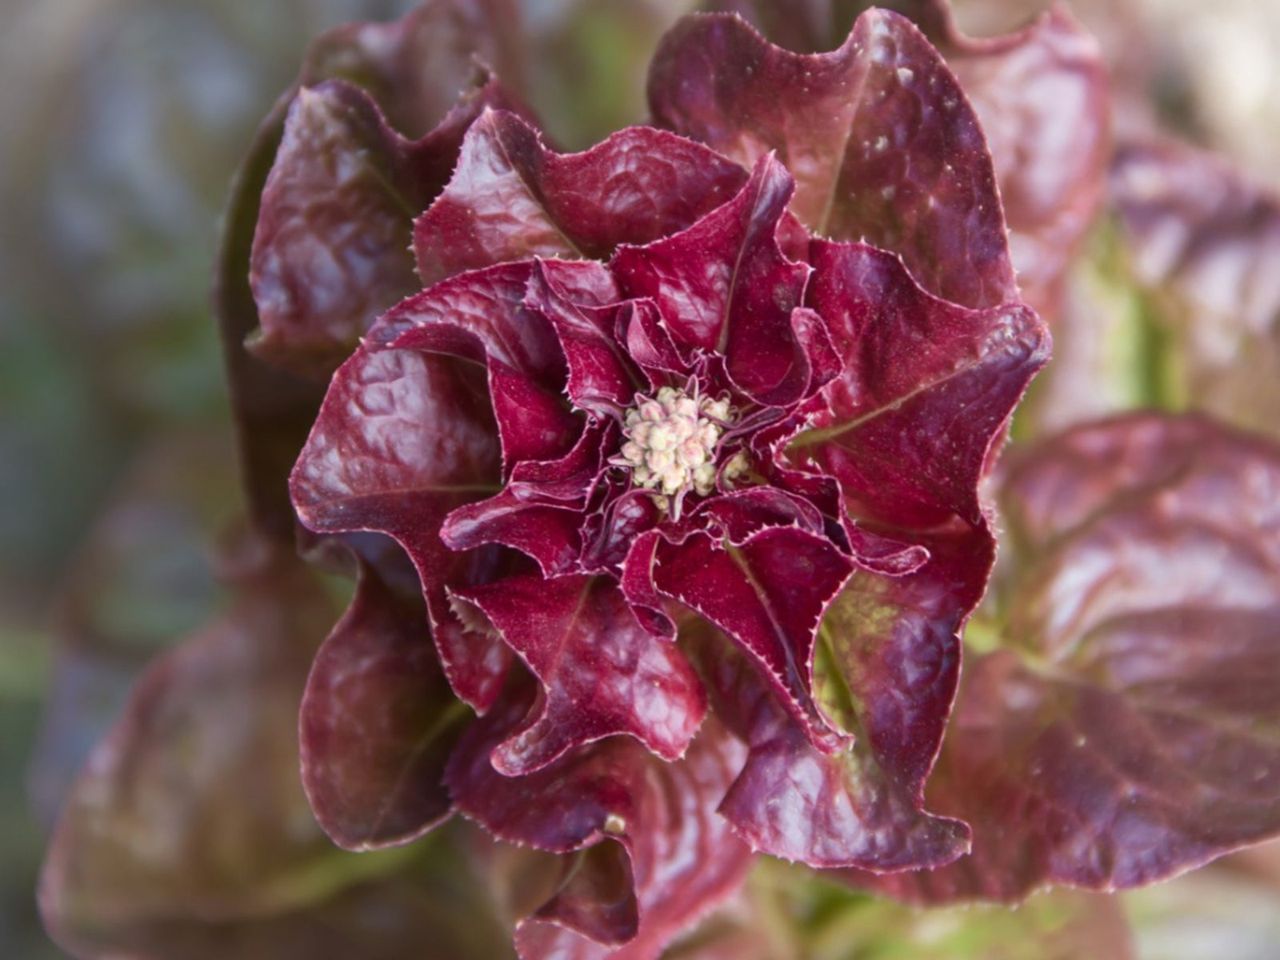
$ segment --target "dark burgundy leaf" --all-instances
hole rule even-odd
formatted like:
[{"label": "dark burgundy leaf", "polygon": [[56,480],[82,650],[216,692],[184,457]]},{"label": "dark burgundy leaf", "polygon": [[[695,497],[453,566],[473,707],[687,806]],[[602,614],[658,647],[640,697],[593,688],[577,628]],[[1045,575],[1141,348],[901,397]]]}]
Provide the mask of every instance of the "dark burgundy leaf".
[{"label": "dark burgundy leaf", "polygon": [[659,532],[641,536],[628,565],[637,564],[653,550],[650,581],[661,594],[679,601],[721,628],[749,655],[810,739],[823,751],[837,750],[840,742],[816,707],[811,694],[815,636],[823,614],[854,570],[853,563],[822,536],[784,524],[753,531],[731,530],[716,534],[697,532],[678,544],[668,543]]},{"label": "dark burgundy leaf", "polygon": [[638,126],[622,130],[583,154],[557,154],[543,146],[537,131],[510,113],[488,112],[470,129],[448,188],[414,224],[414,245],[420,277],[426,286],[459,272],[532,256],[607,258],[620,243],[647,243],[684,228],[737,192],[746,177],[737,165],[700,145],[662,131]]},{"label": "dark burgundy leaf", "polygon": [[719,808],[753,849],[822,868],[855,865],[875,872],[947,863],[967,850],[969,832],[962,822],[931,816],[923,811],[918,788],[914,792],[889,778],[863,742],[855,742],[834,753],[823,753],[811,746],[808,736],[783,710],[755,667],[717,635],[705,634],[698,639],[698,655],[716,714],[750,746],[747,761]]},{"label": "dark burgundy leaf", "polygon": [[515,548],[533,559],[547,578],[574,571],[583,547],[582,531],[586,501],[601,472],[601,450],[617,430],[610,424],[590,421],[572,450],[555,461],[526,461],[516,465],[506,486],[495,496],[457,508],[446,517],[440,531],[443,542],[455,550],[466,550],[486,544],[500,544]]},{"label": "dark burgundy leaf", "polygon": [[930,291],[968,307],[988,307],[1017,298],[994,171],[978,121],[957,80],[925,38],[904,17],[874,9],[860,16],[845,44],[831,53],[803,55],[771,45],[739,17],[720,15],[685,18],[666,36],[655,57],[648,84],[651,106],[657,123],[699,140],[747,166],[772,149],[797,179],[793,209],[802,221],[817,232],[836,239],[864,240],[900,253],[911,271]]},{"label": "dark burgundy leaf", "polygon": [[[948,0],[891,0],[880,5],[910,17],[943,55],[980,120],[992,154],[1010,234],[1010,252],[1020,286],[1029,302],[1047,318],[1055,319],[1059,313],[1063,272],[1079,252],[1080,245],[1100,206],[1109,154],[1110,104],[1106,70],[1097,40],[1080,26],[1064,4],[1056,4],[1028,25],[1006,35],[979,39],[962,34]],[[757,25],[768,39],[798,53],[814,53],[840,46],[856,13],[873,4],[852,0],[718,0],[703,7],[739,13]]]},{"label": "dark burgundy leaf", "polygon": [[264,188],[251,261],[251,283],[261,326],[248,345],[259,358],[301,373],[322,378],[350,353],[360,336],[380,313],[419,287],[408,246],[413,218],[442,188],[454,164],[463,133],[485,104],[504,102],[494,81],[479,86],[459,103],[434,131],[413,142],[392,130],[369,95],[348,84],[333,81],[300,90],[290,106],[279,151]]},{"label": "dark burgundy leaf", "polygon": [[790,442],[789,455],[794,462],[813,465],[838,479],[852,515],[900,527],[928,528],[955,516],[974,526],[983,524],[977,489],[991,446],[1033,375],[1048,359],[1049,336],[1032,311],[1018,304],[975,311],[936,299],[916,285],[897,258],[864,245],[815,241],[812,256],[815,269],[809,301],[825,320],[845,365],[844,372],[824,390],[830,409],[813,419],[813,428]]},{"label": "dark burgundy leaf", "polygon": [[725,355],[729,375],[748,396],[761,401],[786,382],[796,362],[797,348],[790,315],[800,306],[809,267],[786,259],[774,237],[792,190],[792,178],[776,159],[766,156],[758,162],[749,181],[735,197],[685,231],[642,247],[623,246],[609,265],[627,297],[654,299],[677,346],[688,356],[695,348]]},{"label": "dark burgundy leaf", "polygon": [[496,748],[491,758],[495,769],[508,776],[520,776],[544,768],[571,748],[616,734],[630,734],[667,761],[683,756],[705,713],[705,694],[684,655],[673,645],[649,633],[634,616],[617,586],[609,579],[575,575],[549,579],[534,576],[508,578],[489,585],[453,592],[453,599],[474,606],[510,648],[522,658],[542,684],[542,697],[526,724]]},{"label": "dark burgundy leaf", "polygon": [[347,849],[368,849],[412,840],[436,826],[451,812],[451,803],[443,783],[444,766],[467,714],[465,706],[454,698],[444,678],[429,637],[426,612],[420,603],[399,598],[366,567],[361,573],[355,598],[316,656],[303,698],[299,726],[303,783],[317,820],[335,842]]},{"label": "dark burgundy leaf", "polygon": [[969,666],[928,797],[940,811],[967,818],[974,827],[974,854],[942,870],[857,881],[918,902],[981,897],[1016,900],[1046,882],[1109,890],[1149,883],[1280,832],[1280,757],[1276,752],[1280,677],[1275,649],[1280,620],[1280,449],[1202,420],[1140,415],[1077,428],[1026,452],[1005,482],[1002,497],[1015,528],[1018,551],[1002,582],[1007,644]]},{"label": "dark burgundy leaf", "polygon": [[525,305],[546,317],[557,333],[568,367],[568,377],[565,392],[577,408],[604,416],[615,414],[631,405],[635,395],[645,385],[632,360],[616,337],[617,318],[620,308],[611,305],[603,307],[575,302],[571,290],[566,290],[561,281],[563,271],[555,263],[539,262],[530,278]]},{"label": "dark burgundy leaf", "polygon": [[362,348],[339,369],[290,480],[294,504],[301,522],[317,533],[343,533],[369,530],[389,534],[404,547],[422,579],[436,641],[447,676],[459,696],[478,709],[486,708],[497,694],[510,657],[500,643],[476,636],[463,637],[444,597],[444,583],[481,582],[495,575],[498,558],[489,550],[454,553],[440,541],[439,528],[449,511],[499,490],[499,450],[482,380],[467,365],[442,357],[405,350]]},{"label": "dark burgundy leaf", "polygon": [[[215,271],[215,310],[220,330],[250,516],[257,528],[284,542],[291,541],[295,524],[286,480],[324,395],[316,384],[264,363],[245,349],[245,341],[260,325],[249,281],[251,250],[262,193],[282,137],[283,123],[296,88],[282,97],[264,120],[232,185]],[[474,85],[476,52],[486,62],[506,67],[512,59],[500,32],[489,28],[510,20],[507,0],[434,0],[400,20],[387,24],[359,23],[336,29],[313,42],[301,71],[298,85],[313,85],[339,78],[368,90],[395,127],[411,136],[424,135],[439,123],[465,89]]]},{"label": "dark burgundy leaf", "polygon": [[478,65],[488,64],[502,77],[519,78],[522,64],[516,4],[511,0],[426,0],[400,19],[388,22],[359,22],[339,27],[318,38],[309,48],[299,82],[311,86],[325,79],[339,78],[369,91],[396,129],[411,137],[422,137],[439,125],[465,91],[474,86]]},{"label": "dark burgundy leaf", "polygon": [[[658,760],[629,738],[612,738],[577,750],[537,773],[512,779],[502,777],[488,764],[489,753],[522,721],[522,700],[514,697],[501,717],[496,709],[463,738],[451,764],[449,782],[461,811],[501,839],[557,853],[592,854],[575,864],[582,871],[517,929],[517,946],[525,960],[549,958],[655,960],[670,939],[738,887],[749,863],[749,853],[712,809],[743,760],[742,746],[710,719],[683,759],[669,764]],[[594,852],[602,841],[620,844],[626,857]]]}]

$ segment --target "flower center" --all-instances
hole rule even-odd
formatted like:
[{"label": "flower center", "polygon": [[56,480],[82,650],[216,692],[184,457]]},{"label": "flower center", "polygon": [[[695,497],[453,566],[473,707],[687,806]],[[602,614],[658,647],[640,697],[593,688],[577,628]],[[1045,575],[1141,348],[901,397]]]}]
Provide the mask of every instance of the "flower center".
[{"label": "flower center", "polygon": [[663,386],[654,398],[641,400],[625,417],[624,440],[620,453],[611,463],[629,469],[634,484],[663,495],[680,497],[691,491],[704,496],[714,489],[716,474],[716,447],[725,428],[729,425],[731,411],[727,400],[698,399],[679,389]]}]

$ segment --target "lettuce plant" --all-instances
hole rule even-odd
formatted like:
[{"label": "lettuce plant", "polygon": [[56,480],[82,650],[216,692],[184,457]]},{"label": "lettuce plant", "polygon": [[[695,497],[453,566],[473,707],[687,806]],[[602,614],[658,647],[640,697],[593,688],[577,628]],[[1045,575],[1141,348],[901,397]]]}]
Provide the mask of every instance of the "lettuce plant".
[{"label": "lettuce plant", "polygon": [[[254,535],[265,542],[259,579],[295,626],[329,597],[290,557],[294,534],[310,562],[355,573],[351,604],[279,701],[298,702],[301,781],[315,821],[337,846],[356,852],[407,845],[459,815],[471,824],[459,856],[491,881],[521,958],[652,958],[739,892],[758,854],[792,861],[841,883],[920,903],[1021,898],[1046,883],[1115,890],[1167,876],[1280,830],[1274,740],[1276,677],[1268,659],[1280,602],[1274,554],[1255,534],[1275,530],[1276,450],[1202,420],[1140,417],[1084,428],[997,465],[1013,410],[1051,351],[1043,314],[1057,315],[1063,276],[1100,201],[1106,129],[1097,51],[1062,9],[999,42],[965,39],[939,3],[906,4],[919,20],[872,8],[814,54],[777,46],[735,12],[684,17],[660,42],[647,77],[651,124],[625,127],[579,152],[561,152],[540,129],[519,60],[502,4],[435,2],[394,24],[350,27],[322,39],[262,134],[236,194],[220,281],[221,310]],[[65,816],[45,878],[45,914],[75,928],[76,858],[128,792],[103,786]],[[996,566],[994,484],[1011,531],[987,612],[969,625]],[[773,4],[731,4],[766,28],[786,29]],[[114,779],[142,720],[111,740]],[[137,709],[153,722],[164,677],[157,673]],[[135,950],[167,942],[140,918]],[[976,655],[959,680],[965,630]],[[106,941],[68,936],[87,955]]]}]

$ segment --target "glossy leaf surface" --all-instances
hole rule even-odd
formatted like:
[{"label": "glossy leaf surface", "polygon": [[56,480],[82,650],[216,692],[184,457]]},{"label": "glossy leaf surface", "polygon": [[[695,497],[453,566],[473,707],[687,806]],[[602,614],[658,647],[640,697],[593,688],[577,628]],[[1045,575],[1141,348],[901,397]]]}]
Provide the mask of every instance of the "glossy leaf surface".
[{"label": "glossy leaf surface", "polygon": [[1280,623],[1276,490],[1280,487],[1280,450],[1202,419],[1137,415],[1075,429],[1024,453],[1004,479],[1001,499],[1014,532],[1015,559],[1001,582],[1005,646],[970,663],[929,795],[935,806],[974,824],[974,854],[942,870],[859,881],[910,899],[928,902],[958,898],[1016,899],[1046,882],[1106,890],[1140,885],[1180,872],[1237,847],[1277,833],[1276,640]]}]

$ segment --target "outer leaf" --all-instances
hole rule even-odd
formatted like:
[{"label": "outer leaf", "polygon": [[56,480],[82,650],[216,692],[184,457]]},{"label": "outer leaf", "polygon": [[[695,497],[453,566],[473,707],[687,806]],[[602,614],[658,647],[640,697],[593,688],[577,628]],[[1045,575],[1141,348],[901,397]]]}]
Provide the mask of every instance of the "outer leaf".
[{"label": "outer leaf", "polygon": [[1097,42],[1060,2],[1027,27],[1005,36],[975,41],[959,33],[949,5],[941,0],[927,0],[939,22],[933,37],[975,108],[992,152],[1010,232],[1010,249],[1018,280],[1030,303],[1047,317],[1056,318],[1062,296],[1061,283],[1100,207],[1110,153],[1109,132],[1110,106],[1107,73]]},{"label": "outer leaf", "polygon": [[917,286],[896,258],[863,245],[815,241],[812,256],[816,269],[809,301],[824,318],[846,365],[843,374],[824,391],[831,410],[814,420],[814,428],[792,441],[789,452],[793,461],[811,464],[839,479],[852,515],[899,527],[929,528],[953,515],[976,527],[983,523],[976,489],[992,443],[1032,377],[1048,358],[1049,337],[1033,312],[1019,305],[973,311],[936,299]]},{"label": "outer leaf", "polygon": [[956,690],[960,664],[960,631],[985,590],[994,557],[994,543],[985,530],[936,535],[923,539],[931,557],[924,567],[899,577],[860,569],[829,608],[820,628],[815,668],[815,694],[822,708],[860,741],[865,764],[876,763],[880,776],[895,783],[900,790],[919,799],[941,743]]},{"label": "outer leaf", "polygon": [[[670,938],[737,888],[749,862],[747,849],[735,840],[712,808],[742,759],[742,748],[714,722],[700,734],[684,759],[670,765],[657,760],[631,739],[610,739],[573,752],[538,773],[514,779],[501,778],[490,766],[486,756],[520,719],[521,703],[517,698],[502,718],[496,711],[478,723],[462,741],[451,765],[449,781],[461,810],[500,838],[563,854],[590,848],[591,858],[579,861],[590,883],[572,881],[517,930],[517,946],[525,960],[555,957],[654,960]],[[607,838],[620,844],[626,858],[618,861],[595,846]]]},{"label": "outer leaf", "polygon": [[46,924],[65,950],[86,960],[125,956],[148,960],[339,960],[357,955],[375,960],[411,960],[427,939],[449,958],[484,960],[505,956],[503,938],[478,889],[466,883],[465,867],[436,844],[430,866],[403,871],[405,861],[374,853],[356,857],[335,850],[312,819],[297,777],[297,709],[317,639],[335,615],[319,579],[287,552],[254,540],[233,559],[233,607],[156,661],[142,677],[115,728],[95,750],[67,801],[41,878],[40,901]]},{"label": "outer leaf", "polygon": [[[232,188],[219,249],[215,285],[215,311],[222,340],[250,517],[257,528],[284,542],[292,541],[295,523],[286,480],[322,400],[322,391],[314,384],[261,362],[245,349],[244,342],[258,327],[259,319],[249,283],[251,246],[262,192],[281,136],[285,116],[292,94],[290,90],[263,121]],[[336,77],[368,89],[395,126],[411,135],[424,134],[438,123],[475,75],[474,53],[505,68],[510,59],[493,41],[501,35],[489,26],[510,21],[506,0],[433,0],[401,20],[387,24],[354,24],[329,32],[311,46],[298,83],[311,86]]]},{"label": "outer leaf", "polygon": [[1032,451],[1012,473],[1003,493],[1017,524],[1028,523],[1021,556],[1006,585],[1010,647],[990,654],[968,669],[930,796],[940,810],[967,818],[975,829],[974,856],[938,871],[873,881],[876,887],[917,901],[980,897],[1014,899],[1047,882],[1106,890],[1144,884],[1199,865],[1224,851],[1280,833],[1279,673],[1275,647],[1280,628],[1280,450],[1201,420],[1137,416],[1079,428]]},{"label": "outer leaf", "polygon": [[533,256],[607,258],[619,243],[647,243],[685,228],[738,191],[745,177],[740,167],[702,146],[661,131],[643,127],[626,128],[582,154],[558,154],[544,147],[536,130],[510,113],[488,112],[469,131],[448,188],[414,224],[414,245],[420,277],[426,285],[463,271]]},{"label": "outer leaf", "polygon": [[[244,559],[237,602],[224,619],[211,623],[184,644],[157,660],[138,683],[120,721],[94,752],[67,800],[42,873],[39,898],[47,926],[78,953],[98,954],[148,924],[231,917],[296,907],[307,892],[290,881],[333,853],[313,823],[295,773],[296,713],[308,664],[333,612],[317,598],[317,581],[287,555],[255,542]],[[234,723],[227,717],[229,703],[238,703]],[[244,784],[255,788],[246,803]]]},{"label": "outer leaf", "polygon": [[317,534],[371,530],[389,534],[403,546],[419,572],[445,672],[458,695],[479,709],[485,709],[497,694],[510,657],[499,644],[476,637],[464,638],[445,601],[444,583],[484,582],[496,575],[498,558],[487,550],[454,554],[439,540],[440,525],[450,510],[497,490],[499,468],[497,442],[482,385],[471,371],[446,358],[409,351],[362,348],[338,370],[291,478],[290,488],[300,520]]},{"label": "outer leaf", "polygon": [[249,343],[257,357],[315,377],[326,375],[349,354],[376,316],[418,287],[407,247],[412,219],[443,188],[455,161],[464,131],[486,103],[503,103],[503,96],[492,80],[470,92],[430,134],[411,142],[390,128],[374,101],[360,89],[336,81],[300,90],[290,106],[279,151],[263,192],[253,251],[251,280],[261,326]]},{"label": "outer leaf", "polygon": [[897,570],[866,564],[832,605],[823,626],[816,676],[822,706],[849,730],[860,732],[863,748],[904,791],[918,796],[938,749],[958,677],[960,628],[983,594],[995,549],[977,490],[994,442],[1030,378],[1047,358],[1048,337],[1035,315],[1020,305],[974,312],[936,299],[919,289],[896,258],[864,246],[815,241],[812,258],[816,269],[809,300],[825,319],[846,365],[843,374],[823,391],[830,410],[813,419],[814,428],[790,441],[789,459],[838,479],[845,509],[855,517],[928,548],[931,560],[923,566]]},{"label": "outer leaf", "polygon": [[863,239],[901,254],[913,274],[932,292],[968,307],[987,307],[1017,298],[992,162],[976,117],[953,74],[921,34],[904,17],[872,9],[859,18],[844,45],[828,54],[799,55],[771,45],[738,17],[713,15],[685,19],[666,36],[655,57],[648,84],[651,106],[657,123],[699,140],[746,165],[773,149],[796,177],[795,212],[808,227],[836,239]]},{"label": "outer leaf", "polygon": [[324,397],[319,386],[269,366],[248,353],[243,343],[259,324],[249,280],[249,263],[261,192],[269,173],[280,136],[287,103],[283,98],[262,124],[233,182],[216,263],[213,300],[227,373],[228,390],[249,517],[256,529],[286,543],[293,538],[295,523],[286,478]]},{"label": "outer leaf", "polygon": [[299,724],[303,784],[317,820],[335,842],[348,849],[368,849],[412,840],[438,825],[451,811],[451,803],[442,781],[445,764],[465,718],[465,707],[452,696],[428,638],[426,613],[420,604],[399,599],[369,568],[363,568],[351,607],[337,624],[315,658],[303,699]]},{"label": "outer leaf", "polygon": [[552,579],[513,576],[489,585],[455,592],[453,597],[475,607],[529,667],[542,685],[543,696],[524,726],[494,750],[491,759],[495,769],[506,776],[521,776],[544,768],[571,748],[616,734],[630,734],[667,761],[682,757],[705,714],[705,696],[691,666],[679,650],[647,632],[631,611],[619,589],[607,578],[569,576]]},{"label": "outer leaf", "polygon": [[519,22],[512,0],[426,0],[400,19],[389,22],[359,22],[340,27],[317,39],[309,49],[300,80],[306,86],[328,78],[339,78],[362,87],[373,96],[396,129],[411,137],[419,137],[434,129],[454,106],[460,94],[473,84],[478,63],[493,66],[501,77],[517,77],[520,73],[519,39],[511,28]]},{"label": "outer leaf", "polygon": [[1137,281],[1151,293],[1174,338],[1165,364],[1183,379],[1177,396],[1194,396],[1197,406],[1237,424],[1276,435],[1280,389],[1280,197],[1243,178],[1219,159],[1174,142],[1130,142],[1121,146],[1111,172],[1112,199]]},{"label": "outer leaf", "polygon": [[[1097,40],[1080,26],[1064,4],[1057,3],[1030,24],[1004,36],[976,39],[961,33],[949,0],[894,0],[884,5],[911,18],[940,51],[975,110],[991,150],[1010,236],[1010,251],[1019,284],[1030,303],[1048,319],[1058,317],[1063,271],[1073,260],[1101,203],[1109,155],[1108,132],[1110,108],[1107,74]],[[716,0],[703,7],[741,14],[759,26],[764,35],[787,49],[805,53],[824,51],[839,46],[857,12],[873,4],[854,0]]]},{"label": "outer leaf", "polygon": [[963,823],[929,815],[922,810],[918,789],[914,794],[888,777],[861,741],[832,754],[815,749],[802,729],[788,716],[757,671],[744,657],[734,652],[721,636],[705,635],[698,640],[699,659],[716,714],[750,746],[747,761],[719,808],[753,849],[818,867],[856,866],[875,871],[897,870],[949,862],[967,850],[969,832]]}]

